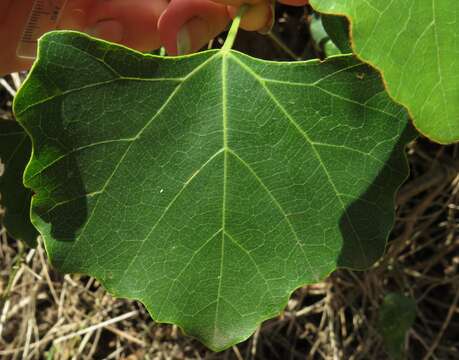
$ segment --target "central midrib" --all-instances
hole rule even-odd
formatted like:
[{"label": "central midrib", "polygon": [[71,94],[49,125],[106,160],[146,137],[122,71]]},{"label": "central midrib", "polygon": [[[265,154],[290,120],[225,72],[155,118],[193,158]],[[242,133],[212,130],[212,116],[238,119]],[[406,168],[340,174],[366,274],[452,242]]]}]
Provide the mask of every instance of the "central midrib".
[{"label": "central midrib", "polygon": [[228,99],[227,88],[227,77],[228,69],[226,52],[222,52],[222,94],[222,127],[224,160],[223,167],[223,175],[222,217],[222,222],[220,262],[220,267],[219,271],[217,293],[213,335],[215,339],[217,336],[218,326],[217,328],[221,295],[223,278],[224,260],[225,253],[224,250],[225,244],[226,222],[227,182],[227,173],[228,151],[228,133],[227,135],[228,122],[227,97]]}]

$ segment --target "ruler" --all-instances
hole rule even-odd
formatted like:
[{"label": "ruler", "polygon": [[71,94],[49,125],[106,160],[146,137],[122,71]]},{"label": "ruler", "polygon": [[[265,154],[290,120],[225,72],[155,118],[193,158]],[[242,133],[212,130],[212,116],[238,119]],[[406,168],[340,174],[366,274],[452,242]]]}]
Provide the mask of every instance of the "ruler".
[{"label": "ruler", "polygon": [[56,29],[61,15],[68,0],[34,0],[32,8],[21,38],[17,48],[17,57],[33,59],[36,57],[38,39],[45,33]]}]

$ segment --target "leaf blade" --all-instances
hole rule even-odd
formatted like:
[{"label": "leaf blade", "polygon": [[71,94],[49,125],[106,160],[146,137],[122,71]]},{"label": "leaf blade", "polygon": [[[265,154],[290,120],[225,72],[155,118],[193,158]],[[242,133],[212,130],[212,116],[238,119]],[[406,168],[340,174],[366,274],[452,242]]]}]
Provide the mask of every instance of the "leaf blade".
[{"label": "leaf blade", "polygon": [[454,19],[459,16],[459,6],[456,1],[444,0],[388,2],[383,0],[357,1],[312,0],[311,5],[318,11],[329,14],[348,16],[352,24],[352,39],[355,54],[364,61],[376,67],[383,75],[389,94],[408,109],[416,127],[422,134],[439,143],[452,143],[459,140],[459,84],[457,77],[459,66],[457,59],[459,45],[452,34],[458,34]]},{"label": "leaf blade", "polygon": [[[99,279],[113,294],[141,300],[157,321],[177,324],[215,350],[223,349],[250,336],[260,322],[280,312],[294,288],[320,279],[338,266],[365,267],[381,255],[393,220],[393,193],[406,176],[406,162],[402,153],[404,144],[413,136],[404,111],[388,99],[377,74],[348,55],[325,62],[275,63],[256,60],[234,52],[208,52],[188,57],[167,59],[143,55],[75,33],[60,32],[46,35],[40,45],[40,58],[15,103],[16,114],[35,140],[34,157],[25,174],[26,181],[37,193],[33,203],[34,220],[43,235],[52,263],[62,271],[87,273]],[[93,71],[80,74],[65,70],[71,62],[73,68],[90,67]],[[354,180],[348,181],[343,176],[348,170]],[[328,177],[319,159],[327,163]],[[391,196],[380,195],[384,188]],[[368,239],[359,246],[359,237]],[[371,228],[365,224],[373,216]],[[334,190],[329,178],[336,182]],[[377,190],[369,191],[373,183]]]}]

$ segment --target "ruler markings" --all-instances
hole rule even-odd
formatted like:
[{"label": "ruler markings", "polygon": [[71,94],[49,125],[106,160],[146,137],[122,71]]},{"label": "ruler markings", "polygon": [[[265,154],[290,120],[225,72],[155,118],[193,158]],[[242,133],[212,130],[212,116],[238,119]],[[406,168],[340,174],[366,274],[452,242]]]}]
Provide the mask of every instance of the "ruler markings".
[{"label": "ruler markings", "polygon": [[24,28],[22,36],[17,49],[17,56],[24,58],[36,58],[37,42],[40,37],[48,31],[55,30],[58,24],[60,16],[64,9],[67,2],[67,0],[35,0],[27,22]]}]

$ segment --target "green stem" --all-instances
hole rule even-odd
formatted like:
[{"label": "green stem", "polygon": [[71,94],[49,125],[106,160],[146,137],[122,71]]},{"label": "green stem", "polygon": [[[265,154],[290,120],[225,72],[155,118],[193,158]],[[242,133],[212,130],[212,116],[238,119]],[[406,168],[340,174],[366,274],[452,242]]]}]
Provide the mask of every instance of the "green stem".
[{"label": "green stem", "polygon": [[224,44],[222,48],[223,51],[228,51],[232,48],[237,35],[240,23],[243,16],[249,7],[249,5],[245,4],[239,8],[239,9],[236,16],[233,21]]},{"label": "green stem", "polygon": [[297,56],[280,38],[271,31],[269,31],[267,35],[276,45],[294,60],[298,61],[301,60],[301,57]]}]

